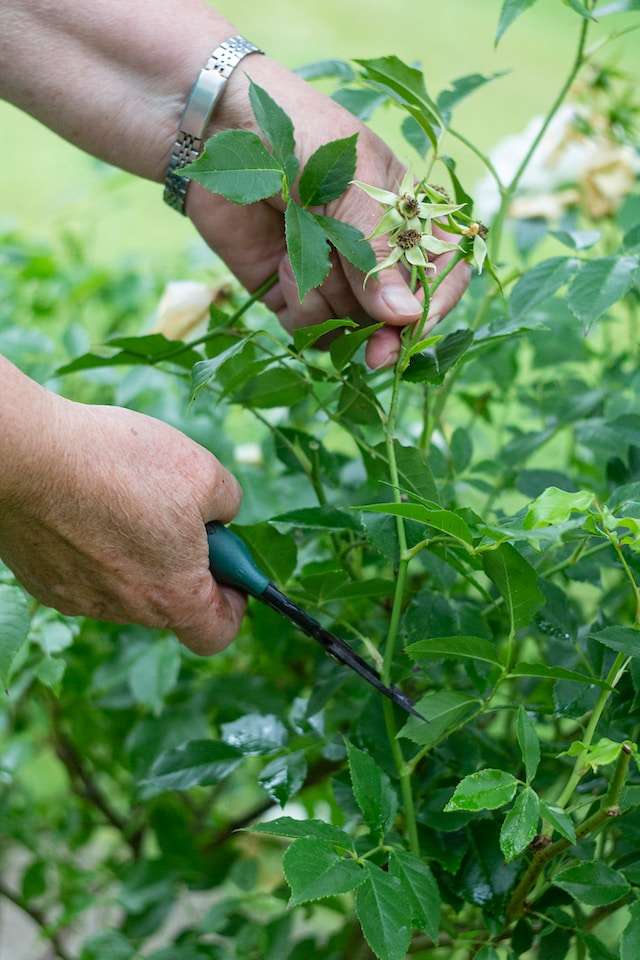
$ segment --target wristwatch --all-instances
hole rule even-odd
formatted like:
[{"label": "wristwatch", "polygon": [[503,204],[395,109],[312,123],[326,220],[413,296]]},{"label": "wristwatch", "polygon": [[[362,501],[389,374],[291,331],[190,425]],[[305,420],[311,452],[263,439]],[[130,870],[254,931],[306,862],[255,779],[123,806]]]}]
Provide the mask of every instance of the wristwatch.
[{"label": "wristwatch", "polygon": [[180,175],[180,169],[195,160],[202,152],[204,135],[213,111],[232,72],[244,57],[252,53],[263,53],[259,48],[242,36],[238,35],[225,41],[214,49],[193,86],[180,122],[179,131],[171,155],[165,178],[164,199],[167,204],[184,215],[187,193],[190,182],[188,177]]}]

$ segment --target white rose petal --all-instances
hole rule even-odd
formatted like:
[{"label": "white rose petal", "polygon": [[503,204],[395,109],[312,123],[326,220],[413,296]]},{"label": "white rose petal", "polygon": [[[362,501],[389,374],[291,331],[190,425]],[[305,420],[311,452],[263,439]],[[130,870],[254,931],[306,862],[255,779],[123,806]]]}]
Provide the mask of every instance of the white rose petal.
[{"label": "white rose petal", "polygon": [[214,289],[204,283],[193,281],[172,281],[166,287],[158,305],[153,331],[161,333],[169,339],[182,339],[200,325],[206,318],[215,293]]}]

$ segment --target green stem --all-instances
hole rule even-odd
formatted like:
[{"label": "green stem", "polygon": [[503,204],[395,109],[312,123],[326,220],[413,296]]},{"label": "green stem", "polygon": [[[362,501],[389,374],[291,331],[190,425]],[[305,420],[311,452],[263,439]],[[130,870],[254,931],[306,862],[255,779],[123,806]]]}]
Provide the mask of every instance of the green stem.
[{"label": "green stem", "polygon": [[[599,830],[612,818],[619,815],[619,801],[626,779],[632,750],[624,743],[620,752],[609,788],[600,809],[576,828],[576,838],[580,839]],[[569,840],[563,838],[538,850],[535,854],[513,893],[507,909],[507,920],[514,920],[523,913],[527,905],[527,896],[536,884],[545,866],[552,860],[572,846]]]},{"label": "green stem", "polygon": [[[403,339],[401,354],[395,366],[390,405],[385,424],[385,443],[394,502],[400,504],[402,499],[395,447],[395,435],[399,405],[402,374],[407,364],[408,346],[419,337],[427,317],[430,296],[425,273],[419,268],[418,272],[423,286],[425,297],[421,319],[412,333],[411,340]],[[410,559],[408,552],[404,519],[398,515],[395,519],[399,551],[399,559],[392,608],[383,655],[382,678],[385,684],[390,685],[392,668],[399,630]],[[397,740],[397,730],[391,701],[385,700],[383,707],[386,730],[400,783],[407,835],[412,852],[419,854],[419,845],[410,774],[406,766],[403,752]],[[444,279],[445,270],[438,280]]]},{"label": "green stem", "polygon": [[[228,326],[232,326],[251,306],[262,298],[278,281],[278,274],[274,273],[263,282],[241,305],[229,318]],[[152,359],[156,363],[174,358],[195,347],[205,343],[220,335],[220,330],[214,330],[190,341],[185,342],[175,349],[159,355]]]},{"label": "green stem", "polygon": [[6,886],[0,880],[0,896],[7,900],[24,913],[39,927],[43,936],[49,940],[53,951],[60,960],[71,960],[71,954],[67,952],[58,934],[54,929],[54,925],[50,923],[41,911],[30,904],[28,900]]},{"label": "green stem", "polygon": [[504,187],[495,167],[488,155],[487,155],[462,134],[448,126],[447,132],[456,139],[462,143],[473,153],[478,157],[489,172],[495,181],[501,194],[502,194]]},{"label": "green stem", "polygon": [[[587,748],[591,745],[599,722],[605,707],[627,664],[627,659],[623,653],[618,653],[610,669],[606,679],[609,688],[602,688],[586,729],[582,741]],[[577,757],[571,774],[565,786],[556,802],[557,806],[564,808],[571,798],[576,787],[588,769],[584,767],[581,757]],[[544,835],[550,835],[550,828],[548,827]]]},{"label": "green stem", "polygon": [[509,184],[503,189],[501,202],[499,210],[491,230],[491,254],[494,261],[498,263],[504,222],[511,202],[521,179],[552,121],[563,102],[568,92],[584,62],[584,53],[589,24],[588,19],[583,19],[580,30],[576,53],[570,71],[557,96],[553,102],[546,116],[538,133],[532,142]]}]

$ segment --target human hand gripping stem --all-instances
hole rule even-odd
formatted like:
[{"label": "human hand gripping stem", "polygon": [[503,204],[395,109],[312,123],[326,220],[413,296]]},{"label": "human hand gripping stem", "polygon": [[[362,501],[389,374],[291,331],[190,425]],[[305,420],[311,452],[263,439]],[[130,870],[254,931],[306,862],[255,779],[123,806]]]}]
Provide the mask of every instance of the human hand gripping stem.
[{"label": "human hand gripping stem", "polygon": [[[379,322],[386,324],[368,340],[366,358],[372,368],[394,363],[400,353],[400,329],[421,319],[423,295],[410,292],[406,272],[399,265],[386,269],[364,286],[362,274],[345,257],[332,252],[332,268],[326,280],[301,301],[286,250],[282,199],[278,196],[244,207],[207,191],[195,181],[190,187],[186,211],[207,242],[217,252],[247,289],[254,290],[275,272],[279,281],[263,298],[289,331],[336,317],[349,317],[360,323]],[[296,152],[301,168],[317,149],[328,141],[358,135],[356,179],[397,192],[406,170],[384,142],[337,103],[267,57],[248,57],[232,76],[213,122],[212,132],[228,128],[258,131],[249,97],[250,80],[263,87],[292,120],[296,137]],[[359,229],[365,236],[371,233],[381,217],[378,202],[353,186],[322,211]],[[469,281],[469,267],[459,261],[433,296],[424,333],[459,301]],[[379,262],[390,253],[385,237],[374,237],[371,243]],[[442,272],[455,254],[446,252],[432,258],[436,272]],[[453,240],[443,231],[434,224],[434,235]]]}]

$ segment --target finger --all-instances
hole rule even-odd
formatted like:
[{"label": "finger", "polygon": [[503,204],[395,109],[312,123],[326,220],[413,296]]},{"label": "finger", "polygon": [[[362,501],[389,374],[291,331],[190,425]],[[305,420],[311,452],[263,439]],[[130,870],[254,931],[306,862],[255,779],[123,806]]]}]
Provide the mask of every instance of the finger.
[{"label": "finger", "polygon": [[202,518],[205,523],[213,520],[217,520],[223,523],[229,523],[236,515],[240,508],[242,497],[242,488],[234,476],[211,454],[201,448],[207,456],[203,461],[199,478],[199,493],[198,504]]},{"label": "finger", "polygon": [[[425,333],[429,330],[451,310],[455,307],[468,287],[470,276],[470,267],[465,261],[460,261],[442,283],[435,292],[429,306],[428,322],[425,326]],[[435,262],[437,273],[441,273],[456,253],[452,251],[439,256]]]},{"label": "finger", "polygon": [[180,641],[197,655],[206,656],[219,652],[229,645],[238,633],[246,608],[247,598],[235,589],[217,584],[208,573],[202,580],[192,598],[189,610],[179,622],[171,626]]},{"label": "finger", "polygon": [[369,367],[373,369],[381,368],[393,365],[399,356],[401,343],[399,330],[394,327],[384,327],[373,333],[367,343],[365,358]]},{"label": "finger", "polygon": [[267,203],[258,203],[247,206],[237,205],[220,196],[211,194],[194,181],[190,187],[187,197],[187,213],[205,241],[226,264],[246,289],[253,291],[277,270],[279,262],[285,251],[283,215]]},{"label": "finger", "polygon": [[263,302],[274,314],[278,314],[282,310],[286,309],[286,303],[280,282],[278,281],[266,294],[263,298]]},{"label": "finger", "polygon": [[332,252],[332,268],[328,276],[319,289],[332,310],[332,316],[336,318],[349,318],[362,325],[370,323],[371,319],[366,313],[354,293],[344,272],[341,260],[336,254]]},{"label": "finger", "polygon": [[280,284],[286,307],[278,313],[280,321],[289,332],[299,328],[319,323],[332,318],[332,310],[323,295],[320,289],[316,288],[309,291],[301,303],[298,289],[289,258],[285,256],[281,261],[278,269]]},{"label": "finger", "polygon": [[[386,269],[370,279],[364,287],[363,274],[343,257],[342,259],[344,273],[356,298],[364,310],[373,320],[392,325],[404,325],[416,322],[421,312],[420,303],[412,293],[399,267],[395,266]],[[358,227],[365,235],[370,234],[380,219],[382,212],[380,205],[355,187],[351,187],[340,201],[336,208],[337,218]],[[386,237],[377,237],[370,242],[379,263],[390,254]],[[400,169],[397,173],[397,180],[403,175]],[[396,186],[394,175],[394,183],[389,185]]]}]

